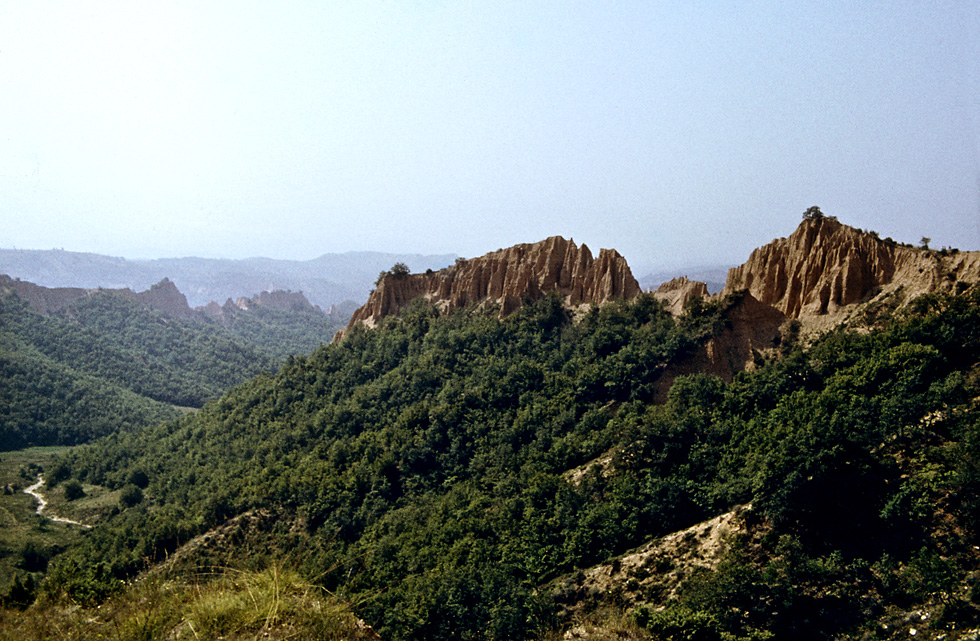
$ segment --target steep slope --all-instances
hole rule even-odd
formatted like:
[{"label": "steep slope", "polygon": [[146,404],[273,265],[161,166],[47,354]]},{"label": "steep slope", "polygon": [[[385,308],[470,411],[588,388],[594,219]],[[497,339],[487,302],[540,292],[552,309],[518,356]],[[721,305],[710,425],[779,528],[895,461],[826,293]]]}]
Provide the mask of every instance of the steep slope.
[{"label": "steep slope", "polygon": [[[952,638],[980,620],[974,573],[978,563],[980,461],[980,287],[953,287],[866,330],[830,333],[726,381],[696,370],[677,378],[657,403],[658,385],[677,363],[725,336],[754,352],[766,336],[737,335],[734,330],[783,323],[784,312],[740,289],[721,301],[693,298],[682,317],[670,316],[651,293],[570,314],[570,294],[556,288],[499,320],[505,298],[485,298],[483,311],[448,314],[449,297],[411,305],[376,331],[362,331],[291,362],[276,375],[256,377],[187,419],[120,436],[67,456],[62,462],[73,480],[117,489],[139,476],[145,480],[145,502],[107,515],[78,546],[51,560],[48,589],[78,598],[118,587],[120,579],[171,556],[183,543],[253,511],[270,510],[269,522],[221,565],[247,567],[262,558],[291,567],[358,603],[357,612],[388,640],[576,638],[577,599],[608,601],[656,638],[818,639],[883,637],[881,624],[929,615],[931,628]],[[749,503],[743,527],[725,515]],[[551,628],[561,605],[571,613],[559,631]],[[397,270],[386,278],[412,280]]]},{"label": "steep slope", "polygon": [[[786,316],[773,306],[760,302],[747,292],[735,292],[722,299],[718,298],[698,306],[689,306],[684,313],[698,315],[713,304],[724,308],[724,323],[707,341],[694,347],[688,357],[668,367],[657,384],[656,401],[663,402],[677,377],[701,373],[713,375],[729,383],[738,374],[754,367],[756,362],[780,344]],[[677,314],[672,307],[668,309],[672,313]],[[691,300],[708,300],[695,298]],[[689,291],[693,288],[684,287]]]},{"label": "steep slope", "polygon": [[77,310],[92,308],[91,299],[109,297],[130,301],[139,307],[158,312],[166,318],[187,322],[183,329],[219,335],[224,339],[244,339],[250,347],[265,351],[261,359],[268,366],[267,355],[282,360],[293,354],[308,353],[331,338],[350,316],[333,308],[328,314],[311,304],[302,292],[282,291],[264,291],[250,298],[240,297],[234,301],[229,298],[223,306],[213,301],[207,306],[191,309],[185,296],[169,278],[164,278],[145,291],[135,292],[128,288],[116,289],[50,288],[0,274],[0,295],[13,295],[27,303],[34,312],[44,315],[62,315],[82,322]]},{"label": "steep slope", "polygon": [[[0,331],[0,452],[38,445],[71,445],[164,421],[177,419],[181,413],[172,406],[140,395],[123,386],[105,378],[89,375],[82,370],[73,368],[37,350],[19,343],[4,330]],[[0,309],[0,319],[7,320],[8,314]]]},{"label": "steep slope", "polygon": [[348,329],[362,323],[372,328],[379,320],[402,310],[414,299],[423,297],[447,312],[481,303],[499,306],[500,317],[508,315],[521,306],[523,300],[538,300],[551,291],[557,291],[569,306],[597,304],[616,299],[631,299],[640,294],[640,288],[624,258],[614,250],[602,249],[596,259],[586,245],[578,246],[572,241],[556,236],[537,243],[519,245],[487,254],[479,258],[459,261],[449,268],[423,274],[389,273],[383,276],[366,304],[353,314]]},{"label": "steep slope", "polygon": [[[666,533],[707,517],[696,505],[655,518],[628,519],[600,533],[594,528],[597,490],[588,480],[569,494],[562,489],[561,473],[604,452],[630,421],[619,405],[640,409],[666,365],[700,339],[700,327],[679,325],[648,295],[595,308],[575,323],[555,292],[499,321],[494,310],[443,315],[430,305],[413,306],[381,331],[353,332],[347,339],[295,360],[274,377],[258,377],[179,424],[159,427],[99,446],[99,453],[81,453],[71,469],[97,485],[128,477],[129,471],[97,461],[121,461],[154,471],[146,492],[163,510],[159,527],[144,527],[130,548],[174,552],[173,518],[190,528],[215,526],[249,508],[253,499],[291,511],[277,520],[283,531],[273,549],[289,548],[326,587],[360,595],[387,585],[362,614],[387,639],[459,639],[465,628],[497,629],[492,638],[526,638],[528,629],[540,623],[536,595],[524,587],[529,577],[567,567],[576,558],[604,558],[603,550],[630,548],[652,532]],[[92,546],[109,542],[119,521],[143,518],[132,510],[92,536]],[[503,543],[523,530],[542,533],[542,540],[504,550]],[[663,489],[690,505],[685,484],[650,485],[654,498]],[[566,551],[545,539],[577,531]],[[500,486],[490,505],[481,498],[487,483]],[[114,557],[115,568],[128,569],[129,559]],[[557,516],[556,491],[568,508]],[[337,561],[341,571],[323,573]],[[373,552],[378,538],[386,553]],[[531,474],[526,487],[519,471]]]},{"label": "steep slope", "polygon": [[[980,252],[916,249],[843,224],[833,218],[820,215],[806,218],[788,238],[777,239],[753,251],[745,263],[730,270],[725,288],[716,297],[709,297],[705,284],[680,278],[664,283],[653,293],[673,315],[682,315],[693,300],[713,301],[729,306],[725,329],[663,376],[660,399],[675,376],[705,371],[729,381],[736,373],[752,368],[755,360],[779,345],[783,338],[802,328],[811,337],[853,319],[868,320],[878,310],[900,308],[921,294],[963,290],[980,281]],[[787,326],[785,321],[799,321],[796,327]]]},{"label": "steep slope", "polygon": [[[430,305],[414,305],[379,331],[359,332],[290,364],[274,377],[259,377],[184,421],[111,440],[65,461],[74,479],[116,487],[143,469],[153,510],[126,508],[95,528],[75,557],[54,560],[53,578],[71,590],[77,574],[105,562],[118,577],[145,566],[144,556],[162,561],[184,541],[249,510],[277,506],[268,545],[242,546],[246,550],[274,550],[330,590],[360,600],[359,614],[386,639],[533,638],[569,600],[606,596],[630,604],[668,607],[666,615],[643,615],[661,639],[673,625],[699,626],[707,638],[855,638],[886,608],[921,608],[945,592],[959,607],[942,615],[959,629],[980,612],[964,595],[966,573],[976,569],[977,452],[980,446],[975,373],[980,355],[980,294],[967,292],[874,333],[839,333],[726,382],[701,374],[677,378],[661,405],[649,401],[662,372],[700,342],[697,321],[714,328],[726,321],[714,304],[675,320],[649,295],[592,309],[575,323],[554,293],[498,322],[494,313],[442,315]],[[714,557],[704,547],[717,528],[684,529],[749,503],[773,533]],[[567,471],[607,457],[571,482]],[[616,572],[609,591],[590,589]],[[575,589],[562,583],[546,588],[557,577],[569,577]],[[778,311],[746,295],[747,305]],[[643,547],[660,535],[668,545]],[[673,571],[670,581],[646,579]],[[102,580],[93,573],[82,586]]]},{"label": "steep slope", "polygon": [[746,263],[730,270],[723,294],[744,289],[761,302],[774,306],[789,318],[804,319],[827,315],[837,316],[853,305],[866,302],[882,294],[892,294],[900,288],[905,301],[921,294],[950,289],[958,282],[973,283],[980,281],[980,252],[936,251],[914,248],[879,239],[876,235],[850,227],[828,217],[806,219],[788,238],[777,239],[753,251]]}]

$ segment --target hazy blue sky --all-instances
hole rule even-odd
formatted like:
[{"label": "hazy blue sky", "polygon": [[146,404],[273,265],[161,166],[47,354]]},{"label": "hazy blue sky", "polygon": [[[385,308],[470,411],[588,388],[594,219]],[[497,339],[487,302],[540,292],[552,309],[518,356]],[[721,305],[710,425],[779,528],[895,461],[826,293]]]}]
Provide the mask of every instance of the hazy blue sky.
[{"label": "hazy blue sky", "polygon": [[793,231],[807,206],[816,205],[845,222],[911,243],[930,235],[934,244],[980,250],[980,2],[973,0],[858,2],[511,2],[419,1],[295,2],[56,2],[0,0],[0,247],[59,248],[134,257],[174,256],[312,258],[325,252],[368,250],[474,255],[560,233],[592,248],[617,247],[634,265],[740,263],[752,248]]}]

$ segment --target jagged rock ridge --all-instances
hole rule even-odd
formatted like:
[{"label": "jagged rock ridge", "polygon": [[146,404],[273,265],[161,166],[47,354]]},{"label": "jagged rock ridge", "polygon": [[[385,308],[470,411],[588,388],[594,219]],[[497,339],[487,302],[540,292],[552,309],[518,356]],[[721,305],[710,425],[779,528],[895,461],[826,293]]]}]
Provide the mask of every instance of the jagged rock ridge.
[{"label": "jagged rock ridge", "polygon": [[165,277],[159,283],[152,285],[148,291],[133,293],[128,288],[119,292],[123,294],[129,296],[135,300],[161,312],[166,316],[189,319],[196,314],[189,306],[186,296],[180,292],[174,283]]},{"label": "jagged rock ridge", "polygon": [[824,217],[806,220],[787,238],[778,239],[753,251],[747,263],[730,270],[724,294],[743,289],[759,301],[773,306],[790,318],[812,317],[836,313],[850,306],[867,301],[884,291],[902,287],[907,298],[951,287],[957,280],[974,283],[980,280],[980,252],[940,252],[909,247],[880,239],[875,235],[842,224],[833,218]]},{"label": "jagged rock ridge", "polygon": [[172,280],[195,308],[210,303],[262,291],[284,290],[301,291],[310,302],[326,310],[332,305],[347,307],[348,302],[356,301],[353,307],[363,303],[378,271],[402,261],[419,273],[427,268],[438,269],[453,263],[454,255],[395,254],[375,252],[353,252],[326,254],[311,260],[281,260],[265,258],[252,258],[239,260],[195,258],[191,257],[136,260],[59,250],[16,250],[0,248],[0,272],[46,287],[91,289],[98,288],[145,290],[165,277]]},{"label": "jagged rock ridge", "polygon": [[458,261],[455,265],[439,271],[413,275],[392,273],[385,275],[371,294],[367,303],[355,312],[347,330],[359,324],[373,326],[382,318],[396,313],[416,298],[423,297],[447,311],[485,303],[499,306],[500,315],[505,316],[517,309],[525,298],[538,299],[555,290],[562,295],[568,305],[598,304],[614,299],[628,299],[638,296],[641,290],[624,258],[614,250],[601,249],[596,259],[586,245],[577,246],[574,241],[555,236],[534,244],[523,244],[489,253],[479,258]]},{"label": "jagged rock ridge", "polygon": [[196,314],[189,306],[186,298],[168,278],[163,279],[148,290],[141,292],[134,292],[129,288],[120,289],[48,288],[0,274],[0,292],[14,293],[35,311],[44,314],[56,313],[67,308],[79,299],[101,292],[107,292],[123,296],[141,304],[157,310],[168,316],[182,318],[191,318]]},{"label": "jagged rock ridge", "polygon": [[[916,248],[881,239],[875,234],[844,225],[830,217],[807,218],[788,238],[777,239],[753,251],[746,263],[730,270],[725,288],[715,299],[726,300],[728,324],[723,330],[699,348],[691,358],[668,369],[662,378],[658,398],[663,399],[674,378],[683,374],[705,371],[730,381],[735,373],[752,367],[756,358],[778,346],[783,339],[786,320],[798,320],[806,333],[817,333],[831,329],[879,301],[887,301],[894,307],[901,306],[919,295],[957,288],[957,283],[971,285],[980,282],[980,252],[938,251]],[[682,277],[661,285],[653,294],[665,302],[669,311],[678,316],[692,299],[702,296],[708,298],[704,285]]]}]

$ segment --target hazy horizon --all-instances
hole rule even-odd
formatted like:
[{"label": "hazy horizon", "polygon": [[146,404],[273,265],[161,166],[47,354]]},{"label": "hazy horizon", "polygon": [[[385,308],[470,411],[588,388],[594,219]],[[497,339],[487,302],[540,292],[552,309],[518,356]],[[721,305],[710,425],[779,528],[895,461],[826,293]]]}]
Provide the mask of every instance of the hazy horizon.
[{"label": "hazy horizon", "polygon": [[743,263],[753,248],[791,233],[812,204],[847,224],[912,244],[927,235],[934,245],[980,250],[980,3],[963,1],[855,6],[806,2],[717,4],[709,8],[667,3],[441,3],[433,1],[240,5],[182,1],[151,5],[111,2],[65,5],[0,1],[0,86],[8,98],[0,103],[3,143],[0,148],[0,247],[41,250],[55,248],[141,260],[182,257],[301,260],[354,251],[470,257],[559,234],[593,249],[615,248],[640,270]]},{"label": "hazy horizon", "polygon": [[[352,255],[375,255],[391,256],[395,260],[411,258],[421,259],[448,258],[447,265],[461,255],[454,253],[423,254],[411,252],[385,252],[369,250],[353,250],[345,252],[329,252],[307,259],[279,259],[266,256],[249,256],[238,258],[220,258],[200,256],[178,256],[138,257],[104,254],[96,252],[81,252],[59,247],[42,249],[32,248],[0,247],[0,253],[7,251],[44,253],[49,252],[62,252],[95,256],[130,262],[143,263],[192,260],[213,261],[226,261],[244,263],[251,261],[277,261],[293,263],[310,263],[321,259]],[[653,264],[640,261],[631,261],[629,257],[625,256],[633,274],[639,280],[663,277],[664,281],[677,276],[688,276],[728,269],[744,262],[693,263]],[[7,274],[8,266],[0,261],[0,274],[4,274],[20,278],[18,269],[11,270],[18,273]],[[56,278],[37,283],[48,286],[65,286]],[[467,257],[475,258],[483,254]]]}]

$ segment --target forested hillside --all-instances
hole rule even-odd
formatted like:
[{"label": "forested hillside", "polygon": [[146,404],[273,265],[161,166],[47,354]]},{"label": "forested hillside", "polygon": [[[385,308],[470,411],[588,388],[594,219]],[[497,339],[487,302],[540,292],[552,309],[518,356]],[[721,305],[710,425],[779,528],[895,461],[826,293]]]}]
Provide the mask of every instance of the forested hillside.
[{"label": "forested hillside", "polygon": [[[980,431],[977,408],[980,343],[980,293],[975,288],[958,294],[931,294],[901,311],[867,317],[872,327],[832,332],[806,347],[785,339],[775,356],[727,383],[701,374],[677,377],[664,404],[653,404],[660,379],[726,326],[729,301],[696,304],[676,320],[650,295],[593,309],[576,322],[554,294],[498,322],[495,314],[465,310],[445,316],[421,300],[373,330],[355,329],[341,342],[290,360],[278,374],[255,377],[197,413],[135,433],[122,433],[67,455],[60,468],[78,482],[121,490],[140,480],[140,499],[107,514],[80,544],[52,560],[34,613],[50,611],[64,598],[92,605],[123,589],[120,581],[175,554],[193,566],[288,567],[347,600],[386,639],[553,639],[577,623],[557,616],[572,601],[588,601],[601,610],[575,615],[602,624],[605,606],[628,614],[615,638],[798,639],[909,635],[909,612],[926,613],[914,624],[952,635],[976,623],[979,612],[966,580],[977,564]],[[622,576],[620,588],[604,595],[578,593],[576,573],[658,537],[750,503],[750,522],[714,572],[691,572],[677,594],[637,593],[639,576]],[[180,545],[243,514],[256,526],[192,555]]]},{"label": "forested hillside", "polygon": [[143,397],[127,388],[78,371],[30,347],[13,340],[0,329],[0,399],[0,450],[11,450],[36,445],[73,444],[85,442],[119,431],[123,431],[178,417],[180,412],[171,405]]},{"label": "forested hillside", "polygon": [[227,328],[205,318],[173,318],[113,291],[99,291],[78,298],[59,313],[38,314],[14,294],[0,295],[0,365],[3,369],[0,438],[3,450],[33,445],[76,444],[123,429],[139,427],[179,415],[174,406],[196,408],[256,374],[275,371],[290,354],[309,352],[332,337],[338,323],[316,310],[286,311],[260,308],[236,315]]}]

